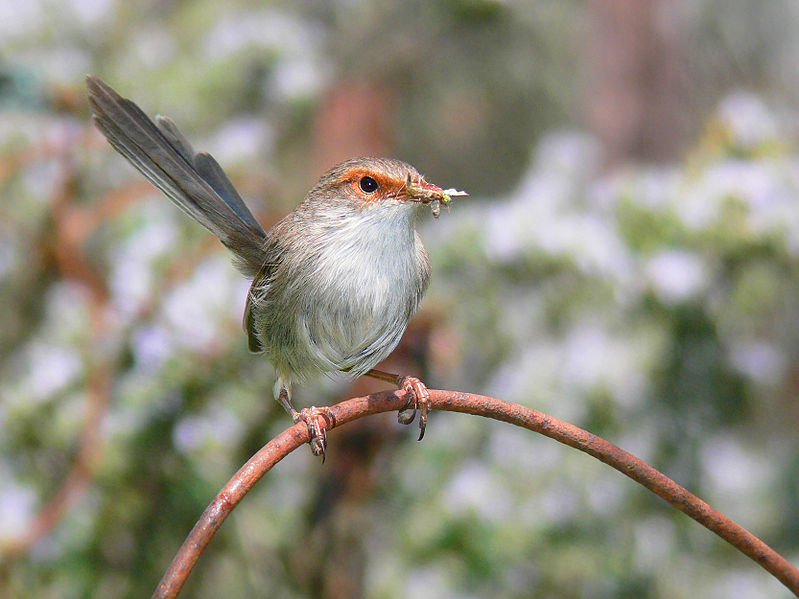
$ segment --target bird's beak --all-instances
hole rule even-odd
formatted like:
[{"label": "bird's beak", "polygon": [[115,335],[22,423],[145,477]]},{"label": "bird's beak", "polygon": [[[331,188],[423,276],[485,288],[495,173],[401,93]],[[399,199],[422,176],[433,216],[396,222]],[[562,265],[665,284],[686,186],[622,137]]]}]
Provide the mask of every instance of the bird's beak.
[{"label": "bird's beak", "polygon": [[426,182],[423,178],[417,181],[409,180],[407,183],[406,188],[409,199],[424,203],[428,203],[434,200],[442,200],[444,193],[441,188],[433,184]]},{"label": "bird's beak", "polygon": [[448,206],[453,196],[464,196],[468,195],[466,192],[453,189],[442,190],[441,188],[433,184],[426,182],[422,177],[418,180],[414,180],[409,176],[405,188],[405,197],[409,200],[426,204],[432,204],[433,215],[437,218],[440,213],[440,205]]},{"label": "bird's beak", "polygon": [[448,189],[444,190],[437,186],[427,182],[422,178],[414,180],[409,177],[406,183],[405,192],[407,199],[427,204],[434,201],[438,201],[446,204],[450,201],[452,197],[461,196],[468,196],[466,192],[453,189]]}]

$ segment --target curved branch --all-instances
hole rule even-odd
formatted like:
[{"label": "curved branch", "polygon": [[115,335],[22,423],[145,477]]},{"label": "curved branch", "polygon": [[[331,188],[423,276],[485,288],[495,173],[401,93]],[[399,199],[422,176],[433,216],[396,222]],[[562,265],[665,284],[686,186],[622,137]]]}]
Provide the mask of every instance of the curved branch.
[{"label": "curved branch", "polygon": [[[513,424],[541,434],[589,454],[649,489],[722,538],[759,564],[799,597],[799,570],[754,535],[643,461],[597,436],[566,422],[520,405],[481,395],[443,390],[430,390],[432,409],[478,415]],[[309,441],[308,429],[304,423],[298,423],[278,435],[253,456],[231,479],[209,505],[184,542],[152,596],[159,599],[176,597],[202,552],[226,517],[261,477],[290,452]],[[396,391],[349,399],[329,407],[336,419],[333,428],[368,415],[401,409],[406,406],[405,391]]]}]

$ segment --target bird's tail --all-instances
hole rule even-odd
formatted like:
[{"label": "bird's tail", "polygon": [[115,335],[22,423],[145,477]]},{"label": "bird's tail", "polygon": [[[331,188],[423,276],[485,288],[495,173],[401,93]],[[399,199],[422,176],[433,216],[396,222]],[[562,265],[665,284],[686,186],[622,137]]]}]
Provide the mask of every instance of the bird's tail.
[{"label": "bird's tail", "polygon": [[219,238],[222,243],[234,253],[237,267],[247,276],[254,277],[265,261],[264,242],[266,234],[245,204],[216,160],[209,153],[196,153],[171,119],[158,116],[154,122],[132,101],[122,97],[100,79],[90,75],[87,79],[90,105],[94,113],[94,122],[113,147],[185,212]]}]

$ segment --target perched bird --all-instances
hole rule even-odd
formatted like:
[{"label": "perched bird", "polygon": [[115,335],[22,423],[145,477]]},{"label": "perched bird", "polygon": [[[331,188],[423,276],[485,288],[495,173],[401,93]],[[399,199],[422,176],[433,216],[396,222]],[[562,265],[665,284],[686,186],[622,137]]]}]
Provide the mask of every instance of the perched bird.
[{"label": "perched bird", "polygon": [[196,152],[170,119],[158,116],[154,122],[132,101],[121,97],[98,77],[86,77],[94,122],[114,148],[185,212],[212,233],[233,253],[236,267],[253,282],[248,294],[243,322],[251,351],[265,354],[276,369],[275,397],[296,421],[305,421],[310,429],[312,452],[325,458],[325,431],[332,421],[332,412],[324,406],[295,410],[291,402],[291,385],[326,372],[343,371],[355,376],[367,375],[396,384],[408,392],[409,402],[397,419],[408,425],[419,409],[420,441],[424,434],[430,394],[419,378],[389,374],[373,368],[395,348],[427,289],[431,271],[428,256],[414,225],[421,205],[430,205],[437,217],[441,204],[464,192],[442,189],[425,181],[415,168],[399,160],[369,157],[350,159],[328,170],[308,193],[303,202],[267,232],[261,227],[212,155]]}]

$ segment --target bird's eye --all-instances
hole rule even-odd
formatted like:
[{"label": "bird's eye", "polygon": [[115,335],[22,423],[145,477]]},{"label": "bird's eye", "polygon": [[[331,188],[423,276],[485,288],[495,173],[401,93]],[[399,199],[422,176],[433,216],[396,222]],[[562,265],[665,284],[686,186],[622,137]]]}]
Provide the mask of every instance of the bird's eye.
[{"label": "bird's eye", "polygon": [[375,179],[369,176],[365,176],[360,179],[359,184],[361,190],[366,193],[372,193],[376,191],[379,187],[379,185]]}]

